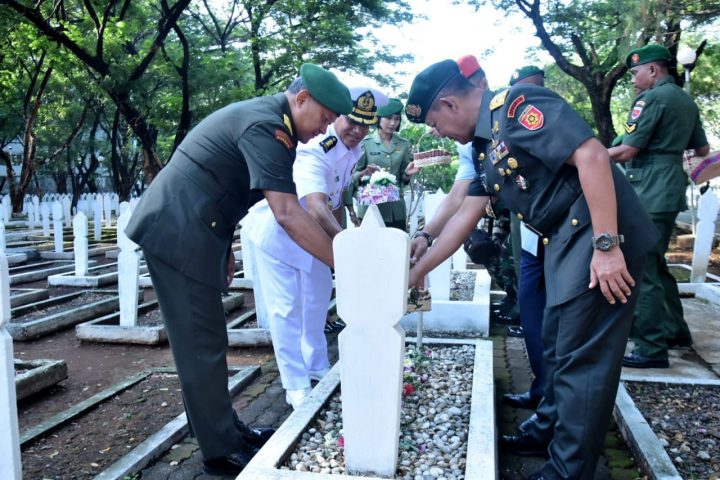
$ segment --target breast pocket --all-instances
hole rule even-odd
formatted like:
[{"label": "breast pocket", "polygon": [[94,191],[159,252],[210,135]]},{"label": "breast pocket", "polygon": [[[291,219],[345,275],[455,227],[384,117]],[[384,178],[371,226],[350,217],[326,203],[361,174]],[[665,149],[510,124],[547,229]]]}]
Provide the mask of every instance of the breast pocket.
[{"label": "breast pocket", "polygon": [[636,183],[640,183],[643,179],[643,174],[644,170],[640,168],[627,168],[626,171],[626,177],[628,181],[632,184]]},{"label": "breast pocket", "polygon": [[571,206],[566,216],[559,222],[556,234],[553,237],[552,242],[564,244],[568,242],[579,233],[592,224],[590,213],[586,202],[584,196],[580,196]]}]

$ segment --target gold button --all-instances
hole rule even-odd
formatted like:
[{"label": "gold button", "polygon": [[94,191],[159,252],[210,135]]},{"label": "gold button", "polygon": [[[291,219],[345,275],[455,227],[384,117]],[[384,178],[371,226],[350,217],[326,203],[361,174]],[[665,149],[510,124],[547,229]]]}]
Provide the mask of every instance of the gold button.
[{"label": "gold button", "polygon": [[512,158],[509,158],[507,163],[510,168],[515,169],[518,167],[518,163],[517,160],[511,157]]},{"label": "gold button", "polygon": [[211,227],[214,228],[216,227],[217,223],[216,221],[212,221],[211,223]]},{"label": "gold button", "polygon": [[498,184],[494,184],[494,189],[495,191],[499,191],[500,189],[500,185]]},{"label": "gold button", "polygon": [[504,169],[500,168],[499,167],[498,172],[501,176],[505,176],[505,172]]},{"label": "gold button", "polygon": [[549,239],[547,238],[543,238],[543,245],[548,245],[549,243]]},{"label": "gold button", "polygon": [[485,154],[481,152],[482,153],[479,153],[478,157],[480,161],[483,161],[485,158]]},{"label": "gold button", "polygon": [[522,221],[524,217],[523,216],[521,213],[517,213],[516,215],[517,219]]},{"label": "gold button", "polygon": [[574,218],[571,220],[571,224],[574,226],[577,226],[579,223],[578,219]]}]

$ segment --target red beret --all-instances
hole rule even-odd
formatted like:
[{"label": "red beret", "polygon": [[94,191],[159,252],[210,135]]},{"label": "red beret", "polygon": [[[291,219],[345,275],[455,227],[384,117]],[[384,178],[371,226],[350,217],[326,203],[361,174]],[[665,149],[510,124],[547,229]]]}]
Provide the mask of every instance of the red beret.
[{"label": "red beret", "polygon": [[468,78],[481,68],[477,59],[474,55],[466,55],[461,57],[456,61],[464,77]]}]

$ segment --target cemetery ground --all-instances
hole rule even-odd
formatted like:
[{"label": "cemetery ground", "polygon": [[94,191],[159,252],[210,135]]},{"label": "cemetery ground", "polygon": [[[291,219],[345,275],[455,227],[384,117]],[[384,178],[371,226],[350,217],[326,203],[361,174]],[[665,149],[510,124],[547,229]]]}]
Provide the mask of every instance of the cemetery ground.
[{"label": "cemetery ground", "polygon": [[[177,378],[172,372],[172,357],[168,345],[149,346],[79,342],[72,328],[33,340],[14,343],[15,358],[25,360],[43,358],[64,359],[68,368],[68,378],[56,386],[22,400],[17,404],[21,434],[44,421],[130,377],[153,371],[131,387],[111,397],[89,412],[73,421],[23,445],[22,454],[24,479],[60,479],[93,478],[128,451],[183,411]],[[628,390],[683,478],[718,479],[720,467],[720,386],[667,386],[662,379],[674,376],[697,376],[698,381],[719,378],[720,364],[711,365],[694,347],[673,351],[670,371],[641,371],[625,369],[623,374],[638,375],[656,379],[655,383],[628,382]],[[285,402],[271,347],[260,348],[230,348],[227,361],[231,367],[261,366],[260,375],[233,397],[234,405],[242,420],[251,425],[278,427],[292,411]],[[503,394],[527,389],[531,378],[521,339],[505,337],[505,327],[492,324],[490,332],[495,351],[494,366],[498,435],[512,433],[531,412],[502,406],[500,400]],[[161,456],[132,477],[146,479],[210,478],[202,474],[199,450],[193,439],[185,435]],[[638,458],[620,435],[620,427],[613,422],[609,427],[604,450],[596,471],[596,479],[642,479]],[[499,474],[502,479],[519,480],[535,472],[543,464],[541,459],[509,456],[499,452]],[[673,246],[667,257],[671,263],[690,263],[691,251]],[[698,299],[684,298],[686,315],[702,316],[704,306]],[[720,257],[716,249],[711,256],[709,272],[720,276]],[[239,314],[253,308],[252,290],[244,290],[245,302]],[[332,359],[337,360],[337,334],[328,337]],[[78,290],[66,287],[51,287],[51,296]],[[21,286],[47,288],[47,283],[39,281]],[[152,289],[145,289],[144,301],[153,300]],[[720,352],[720,339],[716,338],[715,350]]]}]

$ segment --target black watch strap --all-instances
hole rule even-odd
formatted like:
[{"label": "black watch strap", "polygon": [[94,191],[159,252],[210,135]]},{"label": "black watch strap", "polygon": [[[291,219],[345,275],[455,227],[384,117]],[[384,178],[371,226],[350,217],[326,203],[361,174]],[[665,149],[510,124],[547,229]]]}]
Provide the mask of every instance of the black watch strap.
[{"label": "black watch strap", "polygon": [[414,235],[414,238],[420,237],[420,236],[425,238],[427,240],[427,244],[428,248],[431,247],[434,240],[433,236],[426,232],[419,230],[421,231],[417,231]]}]

